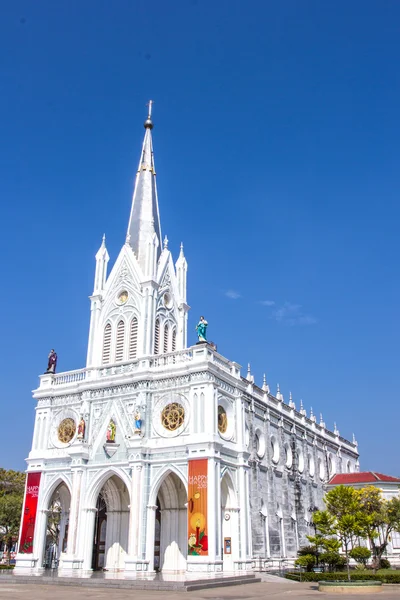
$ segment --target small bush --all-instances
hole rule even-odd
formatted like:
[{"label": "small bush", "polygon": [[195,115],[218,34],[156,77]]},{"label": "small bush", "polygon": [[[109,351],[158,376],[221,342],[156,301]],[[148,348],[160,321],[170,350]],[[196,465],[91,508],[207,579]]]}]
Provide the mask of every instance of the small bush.
[{"label": "small bush", "polygon": [[331,551],[326,551],[320,555],[319,560],[322,564],[327,565],[330,572],[339,571],[343,570],[346,565],[346,561],[345,557],[337,552]]},{"label": "small bush", "polygon": [[10,565],[0,564],[0,570],[10,570],[14,569],[15,565]]},{"label": "small bush", "polygon": [[381,557],[380,564],[380,569],[390,569],[391,567],[390,561],[388,559],[382,558]]},{"label": "small bush", "polygon": [[306,554],[306,555],[299,556],[299,558],[295,560],[295,565],[302,568],[305,568],[307,572],[311,572],[316,563],[316,557],[310,554]]},{"label": "small bush", "polygon": [[365,567],[372,554],[370,550],[367,548],[362,546],[359,546],[352,548],[349,553],[349,556],[352,558],[358,563],[364,566]]}]

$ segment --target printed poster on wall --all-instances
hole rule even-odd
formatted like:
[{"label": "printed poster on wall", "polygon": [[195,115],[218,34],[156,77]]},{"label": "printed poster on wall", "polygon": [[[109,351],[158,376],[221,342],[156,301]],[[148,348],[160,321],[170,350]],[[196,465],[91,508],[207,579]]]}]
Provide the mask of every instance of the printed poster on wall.
[{"label": "printed poster on wall", "polygon": [[39,471],[34,473],[28,473],[27,480],[23,516],[23,520],[21,532],[21,536],[19,546],[19,553],[33,553],[33,547],[34,531],[36,518],[39,490],[41,474]]},{"label": "printed poster on wall", "polygon": [[200,460],[193,460],[189,461],[188,494],[188,555],[196,555],[201,556],[208,555],[207,509],[207,477],[208,459],[202,459]]}]

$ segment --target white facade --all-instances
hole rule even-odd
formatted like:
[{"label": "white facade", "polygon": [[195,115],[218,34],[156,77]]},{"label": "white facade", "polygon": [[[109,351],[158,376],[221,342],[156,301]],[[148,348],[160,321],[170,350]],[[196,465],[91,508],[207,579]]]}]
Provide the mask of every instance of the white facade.
[{"label": "white facade", "polygon": [[[271,568],[291,562],[309,530],[310,512],[321,503],[324,485],[333,473],[348,469],[358,470],[358,445],[341,438],[338,431],[331,432],[303,409],[297,411],[292,399],[286,404],[281,393],[271,394],[268,385],[256,386],[250,372],[242,378],[239,365],[222,356],[207,343],[187,348],[187,306],[186,289],[187,264],[182,248],[175,266],[166,240],[162,243],[151,132],[153,126],[149,116],[135,186],[126,240],[111,272],[107,274],[108,255],[104,239],[97,254],[86,367],[77,371],[42,375],[34,397],[37,401],[32,449],[28,459],[28,472],[42,472],[32,553],[17,555],[17,569],[41,570],[46,562],[50,544],[46,531],[55,500],[62,513],[54,551],[60,571],[99,569],[154,572],[211,571],[234,571]],[[188,554],[188,471],[190,460],[207,459],[207,513],[208,551],[197,555]],[[86,423],[83,435],[77,424]]]}]

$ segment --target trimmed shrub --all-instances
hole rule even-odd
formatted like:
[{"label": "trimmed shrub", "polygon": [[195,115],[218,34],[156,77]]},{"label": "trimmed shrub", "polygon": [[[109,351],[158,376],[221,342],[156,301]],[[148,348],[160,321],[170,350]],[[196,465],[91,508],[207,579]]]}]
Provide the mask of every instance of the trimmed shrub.
[{"label": "trimmed shrub", "polygon": [[358,563],[366,567],[366,565],[372,554],[370,550],[367,548],[362,546],[358,546],[349,551],[349,556],[352,558]]},{"label": "trimmed shrub", "polygon": [[326,551],[321,554],[319,558],[319,562],[323,564],[328,566],[329,572],[340,571],[344,569],[346,565],[346,561],[345,557],[337,552],[331,551]]},{"label": "trimmed shrub", "polygon": [[389,560],[384,558],[381,558],[380,563],[380,569],[389,569],[391,568],[391,564]]},{"label": "trimmed shrub", "polygon": [[[369,570],[367,571],[351,571],[351,581],[380,581],[383,583],[400,584],[400,571],[379,571],[375,574]],[[348,581],[347,572],[323,573],[305,572],[301,574],[301,580],[305,582],[332,581]],[[299,573],[287,572],[286,578],[298,581],[300,577]]]},{"label": "trimmed shrub", "polygon": [[316,564],[316,557],[310,554],[305,554],[307,555],[302,555],[295,561],[295,565],[302,568],[305,568],[307,572],[311,572],[313,568]]}]

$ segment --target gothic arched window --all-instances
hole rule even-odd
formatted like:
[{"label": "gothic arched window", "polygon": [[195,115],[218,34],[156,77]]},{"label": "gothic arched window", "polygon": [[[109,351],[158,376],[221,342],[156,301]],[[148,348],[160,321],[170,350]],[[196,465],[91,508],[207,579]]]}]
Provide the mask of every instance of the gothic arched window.
[{"label": "gothic arched window", "polygon": [[159,354],[160,350],[160,323],[159,319],[156,319],[155,326],[155,330],[154,349],[154,354]]},{"label": "gothic arched window", "polygon": [[164,328],[163,350],[164,353],[167,353],[169,348],[169,328],[167,323]]},{"label": "gothic arched window", "polygon": [[117,327],[116,341],[115,358],[115,362],[122,362],[124,355],[124,346],[125,328],[125,324],[123,320],[119,320]]},{"label": "gothic arched window", "polygon": [[103,345],[102,362],[103,364],[107,364],[110,362],[111,350],[111,338],[112,330],[111,325],[112,324],[108,323],[105,328],[104,331]]},{"label": "gothic arched window", "polygon": [[136,316],[134,316],[131,321],[130,328],[129,351],[129,359],[135,359],[137,355],[138,332],[138,321]]},{"label": "gothic arched window", "polygon": [[172,350],[173,352],[176,351],[176,328],[174,328],[172,334]]}]

